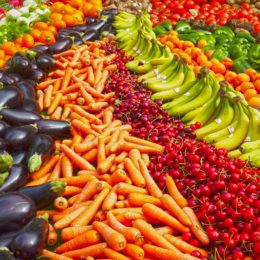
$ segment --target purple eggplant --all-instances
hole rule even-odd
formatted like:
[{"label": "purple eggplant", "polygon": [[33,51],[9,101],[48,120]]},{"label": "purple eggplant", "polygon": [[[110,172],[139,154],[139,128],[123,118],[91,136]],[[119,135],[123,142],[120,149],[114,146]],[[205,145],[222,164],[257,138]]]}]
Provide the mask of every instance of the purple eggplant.
[{"label": "purple eggplant", "polygon": [[23,77],[19,74],[14,73],[11,73],[7,75],[14,80],[15,84],[16,85],[19,81],[23,80]]},{"label": "purple eggplant", "polygon": [[91,17],[86,17],[86,21],[85,21],[87,25],[89,24],[96,23],[98,21],[95,17],[89,16]]},{"label": "purple eggplant", "polygon": [[11,58],[11,67],[15,73],[17,73],[23,75],[30,75],[30,74],[32,71],[32,65],[31,61],[23,54],[18,52]]},{"label": "purple eggplant", "polygon": [[20,229],[30,221],[36,214],[36,207],[34,202],[30,198],[25,195],[21,193],[15,192],[10,192],[8,193],[0,194],[0,203],[1,207],[0,222],[0,234],[2,234],[8,232],[16,231]]},{"label": "purple eggplant", "polygon": [[23,110],[33,112],[37,114],[40,112],[40,108],[38,103],[35,99],[29,98],[31,99],[24,99],[24,102],[23,103],[19,108]]},{"label": "purple eggplant", "polygon": [[36,60],[36,63],[39,69],[43,70],[44,72],[48,73],[56,69],[55,62],[55,58],[48,54],[42,54],[44,55],[39,55]]},{"label": "purple eggplant", "polygon": [[89,30],[89,31],[85,33],[82,37],[82,39],[84,42],[87,41],[93,41],[98,40],[100,35],[98,31],[96,30]]},{"label": "purple eggplant", "polygon": [[103,17],[108,17],[107,22],[114,22],[114,15],[115,17],[118,13],[119,12],[118,9],[114,8],[110,8],[112,9],[103,10],[100,15],[101,15],[101,19]]},{"label": "purple eggplant", "polygon": [[11,243],[15,236],[17,236],[18,232],[16,230],[15,232],[11,232],[5,233],[0,235],[0,248],[5,247],[9,248],[11,244]]},{"label": "purple eggplant", "polygon": [[6,140],[0,137],[0,150],[5,150],[7,146],[7,144]]},{"label": "purple eggplant", "polygon": [[4,120],[12,125],[16,126],[28,124],[32,124],[42,119],[40,115],[36,113],[24,110],[18,109],[0,108],[0,115]]},{"label": "purple eggplant", "polygon": [[71,48],[73,43],[72,39],[68,38],[64,38],[66,39],[61,39],[57,41],[53,45],[49,46],[49,53],[52,54],[57,54],[65,51]]},{"label": "purple eggplant", "polygon": [[71,29],[78,32],[83,33],[81,32],[86,32],[87,28],[87,25],[81,24],[78,25],[70,27],[70,29]]},{"label": "purple eggplant", "polygon": [[17,165],[13,165],[9,172],[9,174],[5,181],[0,187],[0,192],[7,192],[14,191],[23,186],[27,183],[30,177],[30,175],[27,169],[24,165],[18,164]]},{"label": "purple eggplant", "polygon": [[38,130],[39,133],[46,134],[51,136],[54,138],[66,138],[70,136],[70,127],[71,127],[69,122],[61,120],[39,120],[41,121],[37,121],[36,123]]},{"label": "purple eggplant", "polygon": [[2,84],[6,86],[10,85],[14,85],[15,84],[15,80],[7,75],[5,72],[2,76],[1,81]]},{"label": "purple eggplant", "polygon": [[0,107],[4,107],[13,108],[20,106],[23,102],[23,94],[17,87],[13,86],[7,86],[0,89]]},{"label": "purple eggplant", "polygon": [[54,148],[54,144],[53,139],[49,135],[43,134],[38,134],[33,138],[28,150],[27,157],[27,166],[29,170],[29,172],[33,172],[39,169],[46,158],[48,156],[53,152]]},{"label": "purple eggplant", "polygon": [[0,259],[3,260],[16,260],[13,255],[9,250],[8,248],[2,247],[0,249]]},{"label": "purple eggplant", "polygon": [[19,151],[14,151],[10,152],[10,156],[11,155],[13,160],[13,164],[25,164],[26,162],[27,155],[27,151],[21,150]]},{"label": "purple eggplant", "polygon": [[18,90],[19,88],[23,94],[24,98],[24,99],[28,99],[33,98],[31,99],[36,99],[36,93],[34,83],[37,84],[33,81],[29,80],[26,80],[18,82],[17,86]]},{"label": "purple eggplant", "polygon": [[6,139],[9,148],[13,150],[22,150],[27,148],[30,144],[32,140],[36,135],[38,131],[36,126],[34,125],[24,125],[22,126],[14,127],[9,130],[6,134],[5,137],[5,141]]},{"label": "purple eggplant", "polygon": [[83,45],[84,43],[84,41],[80,39],[75,39],[74,41],[74,45],[77,46]]},{"label": "purple eggplant", "polygon": [[38,45],[26,51],[26,56],[31,60],[35,59],[35,57],[40,55],[43,54],[47,54],[48,52],[49,47],[46,45]]},{"label": "purple eggplant", "polygon": [[11,249],[17,257],[22,257],[26,259],[32,259],[38,255],[39,255],[46,245],[48,236],[49,226],[47,219],[43,216],[39,216],[34,218],[28,223],[26,225],[18,234],[12,242],[10,247]]},{"label": "purple eggplant", "polygon": [[100,20],[96,22],[89,24],[87,24],[87,31],[93,30],[96,31],[100,31],[102,27],[106,24],[107,21],[106,21],[108,17],[104,17],[104,19],[102,20]]},{"label": "purple eggplant", "polygon": [[42,71],[44,70],[39,69],[35,69],[31,71],[33,72],[31,74],[30,72],[29,78],[39,83],[40,82],[45,80],[47,76],[46,72]]},{"label": "purple eggplant", "polygon": [[66,183],[61,181],[52,181],[47,183],[35,186],[25,187],[19,189],[18,192],[20,192],[31,198],[35,203],[36,206],[38,210],[44,208],[48,206],[59,196],[64,192],[66,185]]},{"label": "purple eggplant", "polygon": [[0,121],[0,137],[2,137],[6,134],[7,130],[10,128],[10,124],[9,126],[5,121],[1,120]]}]

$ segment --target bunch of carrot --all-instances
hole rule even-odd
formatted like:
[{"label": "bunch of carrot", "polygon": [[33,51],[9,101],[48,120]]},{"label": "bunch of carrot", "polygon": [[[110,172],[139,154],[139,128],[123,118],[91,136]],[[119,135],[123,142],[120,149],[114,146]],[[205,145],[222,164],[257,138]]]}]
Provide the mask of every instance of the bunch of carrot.
[{"label": "bunch of carrot", "polygon": [[103,50],[104,42],[95,42],[67,51],[56,56],[59,69],[49,74],[49,78],[38,86],[38,101],[41,107],[47,111],[47,117],[71,121],[71,139],[66,139],[61,142],[56,142],[56,154],[31,176],[33,180],[27,185],[33,185],[47,182],[51,180],[61,180],[68,184],[62,197],[58,197],[54,203],[55,210],[39,211],[38,214],[48,213],[53,223],[50,227],[48,245],[53,246],[58,241],[57,230],[61,230],[61,236],[63,243],[56,248],[55,253],[44,249],[42,253],[54,260],[83,259],[98,259],[104,257],[111,259],[198,259],[190,255],[194,251],[199,251],[204,258],[208,256],[207,251],[184,242],[179,235],[183,232],[191,231],[203,245],[207,245],[209,241],[192,209],[187,206],[187,201],[178,190],[172,178],[167,175],[167,189],[169,194],[164,194],[156,184],[148,171],[149,159],[149,154],[162,153],[165,149],[160,145],[131,136],[131,125],[122,125],[121,120],[113,120],[113,108],[108,103],[113,99],[114,93],[103,94],[104,85],[109,75],[109,71],[117,68],[110,62],[117,57],[113,55],[106,56]]}]

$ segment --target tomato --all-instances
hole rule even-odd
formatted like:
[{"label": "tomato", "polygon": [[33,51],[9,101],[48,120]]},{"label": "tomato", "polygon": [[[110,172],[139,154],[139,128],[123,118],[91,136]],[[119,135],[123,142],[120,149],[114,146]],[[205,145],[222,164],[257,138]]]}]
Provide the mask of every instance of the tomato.
[{"label": "tomato", "polygon": [[187,0],[184,4],[184,8],[187,10],[192,9],[194,8],[195,4],[193,0]]},{"label": "tomato", "polygon": [[22,43],[23,47],[29,48],[33,47],[34,44],[34,40],[33,36],[29,34],[25,34],[23,37],[23,39]]},{"label": "tomato", "polygon": [[178,21],[179,20],[181,16],[179,14],[175,13],[171,15],[170,18],[171,20]]},{"label": "tomato", "polygon": [[163,9],[165,10],[162,10],[163,15],[164,14],[168,14],[172,13],[171,9],[167,8]]},{"label": "tomato", "polygon": [[248,17],[249,14],[248,13],[246,10],[240,10],[238,14],[238,18],[244,18]]},{"label": "tomato", "polygon": [[185,10],[182,4],[178,4],[175,8],[175,12],[180,15],[183,15],[185,12]]},{"label": "tomato", "polygon": [[254,26],[254,32],[255,34],[260,32],[260,23],[256,24]]},{"label": "tomato", "polygon": [[166,8],[170,8],[171,10],[175,10],[174,9],[176,5],[176,3],[172,2],[166,6],[168,7]]},{"label": "tomato", "polygon": [[162,3],[161,1],[157,1],[153,3],[153,6],[155,9],[159,7]]},{"label": "tomato", "polygon": [[218,22],[218,24],[224,26],[226,24],[227,20],[228,19],[222,18],[224,19],[220,19]]}]

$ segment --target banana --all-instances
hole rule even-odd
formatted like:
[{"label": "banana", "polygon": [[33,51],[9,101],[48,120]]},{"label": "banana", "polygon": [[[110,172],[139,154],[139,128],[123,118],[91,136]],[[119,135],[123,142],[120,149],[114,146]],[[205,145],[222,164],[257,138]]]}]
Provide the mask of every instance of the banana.
[{"label": "banana", "polygon": [[201,113],[204,108],[205,107],[200,107],[198,108],[197,108],[185,114],[181,119],[181,120],[189,125],[191,124],[189,123],[187,123],[191,121],[197,116]]},{"label": "banana", "polygon": [[244,141],[247,135],[249,123],[249,119],[245,112],[244,111],[241,104],[240,103],[238,104],[239,110],[239,117],[233,133],[228,135],[229,136],[215,143],[215,146],[218,148],[224,148],[228,150],[228,151],[236,149]]},{"label": "banana", "polygon": [[254,161],[251,163],[256,167],[260,167],[260,159],[258,159]]},{"label": "banana", "polygon": [[254,140],[256,141],[247,142],[243,143],[240,147],[240,151],[241,150],[243,154],[246,153],[248,153],[255,150],[260,149],[260,140]]},{"label": "banana", "polygon": [[245,160],[251,161],[253,162],[259,160],[260,160],[260,149],[256,150],[254,150],[248,153],[244,154],[243,154],[240,156],[239,157],[240,159]]},{"label": "banana", "polygon": [[232,158],[236,158],[242,155],[241,151],[238,149],[231,151],[228,153],[228,156]]}]

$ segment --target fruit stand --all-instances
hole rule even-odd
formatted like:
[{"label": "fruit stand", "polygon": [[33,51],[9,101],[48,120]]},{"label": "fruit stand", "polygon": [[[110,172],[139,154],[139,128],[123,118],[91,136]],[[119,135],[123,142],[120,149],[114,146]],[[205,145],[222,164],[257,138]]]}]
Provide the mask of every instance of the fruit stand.
[{"label": "fruit stand", "polygon": [[0,260],[69,260],[73,259],[126,260],[134,259],[197,260],[260,260],[260,205],[259,194],[260,154],[260,7],[258,1],[224,0],[157,0],[145,1],[57,0],[53,1],[27,0],[0,0],[0,223]]}]

